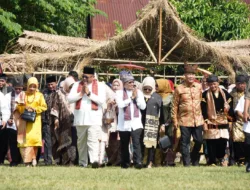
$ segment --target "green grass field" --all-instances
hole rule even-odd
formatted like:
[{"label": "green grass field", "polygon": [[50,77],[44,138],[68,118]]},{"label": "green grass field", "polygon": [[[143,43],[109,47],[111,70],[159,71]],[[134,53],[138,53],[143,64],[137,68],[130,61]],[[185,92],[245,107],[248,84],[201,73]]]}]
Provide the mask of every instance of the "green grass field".
[{"label": "green grass field", "polygon": [[132,189],[136,190],[140,189],[165,190],[186,189],[190,190],[201,189],[209,189],[207,190],[217,189],[230,190],[243,189],[250,190],[250,173],[245,173],[245,167],[240,167],[236,166],[224,168],[220,167],[209,167],[205,166],[197,167],[191,167],[185,168],[181,166],[178,166],[174,168],[163,168],[163,167],[148,169],[137,170],[133,168],[127,169],[121,169],[117,167],[109,167],[96,169],[88,168],[51,166],[49,167],[42,166],[34,168],[27,168],[23,166],[13,168],[6,166],[0,166],[0,189],[48,189],[104,189],[127,190]]}]

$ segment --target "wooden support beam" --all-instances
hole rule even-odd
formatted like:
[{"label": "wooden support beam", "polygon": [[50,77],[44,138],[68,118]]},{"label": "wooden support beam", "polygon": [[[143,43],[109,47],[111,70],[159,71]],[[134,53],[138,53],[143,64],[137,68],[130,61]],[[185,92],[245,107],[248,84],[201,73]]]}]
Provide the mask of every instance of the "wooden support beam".
[{"label": "wooden support beam", "polygon": [[[37,75],[46,74],[63,75],[65,75],[69,73],[67,70],[67,72],[61,71],[42,71],[40,72],[32,72],[31,74]],[[28,74],[30,73],[24,72],[5,72],[6,75],[18,75],[26,73]]]},{"label": "wooden support beam", "polygon": [[161,58],[162,54],[161,56],[162,48],[162,6],[160,9],[159,15],[160,13],[159,18],[159,43],[158,58],[158,64],[162,63],[161,62]]},{"label": "wooden support beam", "polygon": [[137,30],[144,42],[146,46],[149,51],[151,56],[155,62],[156,64],[157,62],[157,60],[153,52],[146,39],[143,34],[139,28],[137,28]]},{"label": "wooden support beam", "polygon": [[[140,61],[128,60],[112,59],[95,58],[91,59],[94,61],[108,62],[111,63],[113,62],[118,63],[127,63],[132,62],[130,63],[145,64],[150,64],[154,65],[152,64],[157,64],[156,62],[148,61]],[[185,63],[183,62],[163,62],[160,64],[165,65],[182,65]],[[209,65],[212,63],[210,62],[188,62],[188,64],[192,64],[205,65]]]},{"label": "wooden support beam", "polygon": [[[184,78],[184,75],[166,75],[165,78]],[[147,74],[131,74],[134,76],[145,76],[146,78]],[[115,73],[109,73],[108,76],[119,76],[119,74]],[[98,76],[107,76],[107,73],[98,73]],[[156,75],[158,74],[154,75],[155,77],[164,78],[164,75]],[[228,76],[217,76],[220,78],[228,78]],[[195,76],[195,78],[199,78],[197,79],[203,78],[203,76]]]},{"label": "wooden support beam", "polygon": [[167,51],[167,54],[162,58],[161,62],[165,61],[165,60],[176,48],[184,39],[186,37],[182,37],[175,45],[175,47],[174,45],[168,53]]}]

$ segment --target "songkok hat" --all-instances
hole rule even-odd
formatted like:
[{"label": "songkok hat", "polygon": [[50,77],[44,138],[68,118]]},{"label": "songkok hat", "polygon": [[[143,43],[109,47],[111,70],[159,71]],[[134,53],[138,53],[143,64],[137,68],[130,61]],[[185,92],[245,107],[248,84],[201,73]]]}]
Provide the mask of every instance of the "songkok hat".
[{"label": "songkok hat", "polygon": [[6,81],[7,79],[7,75],[3,73],[1,74],[0,75],[0,79],[1,79]]},{"label": "songkok hat", "polygon": [[184,71],[185,75],[187,73],[192,73],[192,74],[196,73],[198,66],[199,65],[195,65],[189,64],[186,62],[184,62]]},{"label": "songkok hat", "polygon": [[238,83],[243,83],[247,82],[247,76],[243,75],[237,75],[235,80],[237,84]]},{"label": "songkok hat", "polygon": [[219,81],[218,76],[214,75],[210,75],[207,79],[207,81],[208,83],[217,82]]},{"label": "songkok hat", "polygon": [[48,76],[46,79],[46,83],[50,83],[58,81],[56,80],[56,76],[54,75],[50,75],[52,76]]},{"label": "songkok hat", "polygon": [[22,87],[24,85],[23,80],[23,76],[19,76],[15,77],[13,84],[14,87]]},{"label": "songkok hat", "polygon": [[84,67],[83,72],[85,74],[90,74],[94,75],[95,73],[95,69],[91,67]]}]

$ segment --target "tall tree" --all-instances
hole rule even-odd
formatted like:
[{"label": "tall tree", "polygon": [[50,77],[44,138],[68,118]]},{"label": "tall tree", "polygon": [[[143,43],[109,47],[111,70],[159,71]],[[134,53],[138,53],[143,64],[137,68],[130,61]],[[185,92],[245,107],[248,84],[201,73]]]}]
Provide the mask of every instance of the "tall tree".
[{"label": "tall tree", "polygon": [[96,14],[105,14],[94,7],[96,0],[9,0],[8,2],[0,1],[0,33],[2,34],[0,40],[0,52],[3,50],[7,42],[11,39],[17,36],[21,33],[23,29],[64,35],[82,37],[86,36],[86,20],[88,15],[93,16]]},{"label": "tall tree", "polygon": [[170,0],[177,9],[179,13],[181,19],[194,30],[196,31],[198,35],[210,41],[229,40],[242,39],[250,37],[250,24],[249,20],[250,16],[250,12],[249,8],[247,4],[239,0]]}]

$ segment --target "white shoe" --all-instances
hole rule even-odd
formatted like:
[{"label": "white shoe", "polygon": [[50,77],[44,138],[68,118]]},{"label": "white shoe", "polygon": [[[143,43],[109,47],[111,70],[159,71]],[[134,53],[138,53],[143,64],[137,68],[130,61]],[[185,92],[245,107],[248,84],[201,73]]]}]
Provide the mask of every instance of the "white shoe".
[{"label": "white shoe", "polygon": [[37,163],[36,159],[33,159],[32,162],[32,166],[35,167],[36,167]]}]

